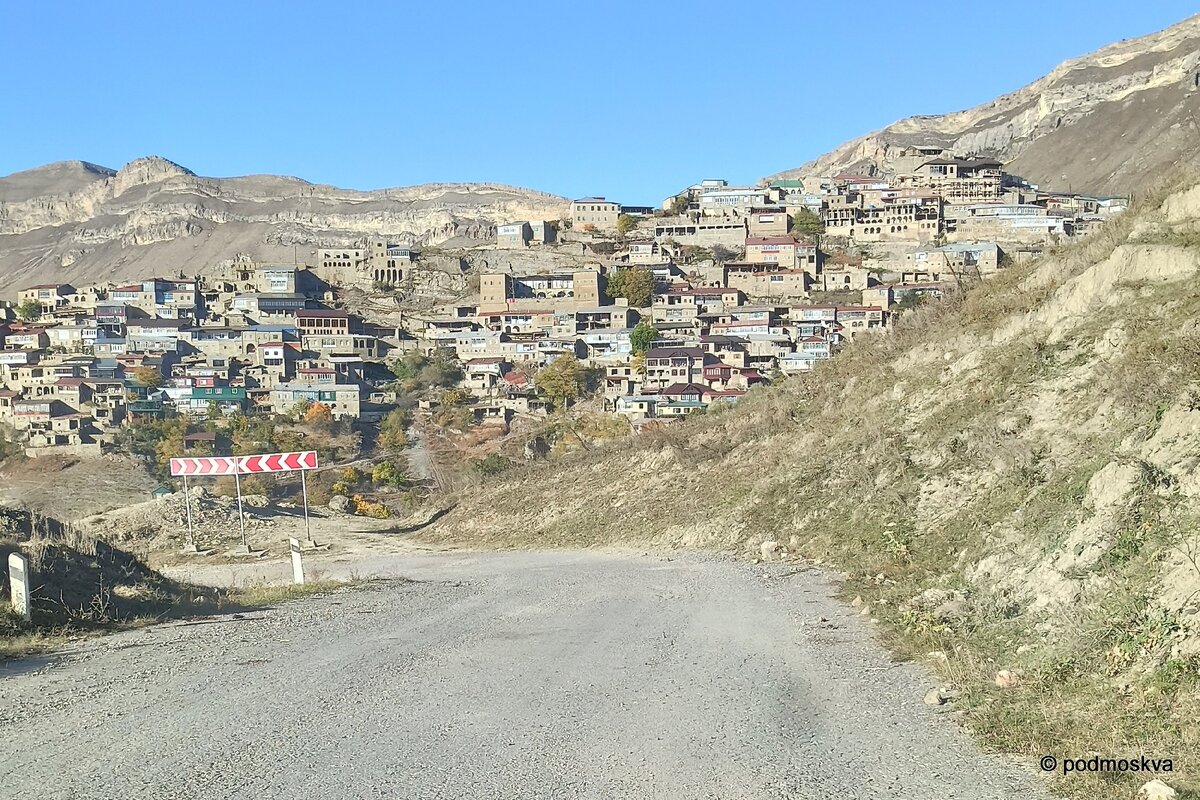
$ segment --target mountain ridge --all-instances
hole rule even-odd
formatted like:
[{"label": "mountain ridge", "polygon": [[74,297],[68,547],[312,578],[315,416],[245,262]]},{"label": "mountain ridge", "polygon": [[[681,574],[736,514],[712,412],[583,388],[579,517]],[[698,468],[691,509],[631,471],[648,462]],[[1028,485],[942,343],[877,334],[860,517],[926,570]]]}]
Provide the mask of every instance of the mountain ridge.
[{"label": "mountain ridge", "polygon": [[1035,182],[1096,193],[1130,193],[1171,165],[1200,163],[1200,122],[1197,117],[1200,93],[1200,14],[1155,33],[1113,43],[1089,54],[1065,61],[1045,76],[983,104],[942,115],[913,115],[848,142],[800,166],[771,175],[767,180],[857,172],[886,175],[904,145],[938,145],[965,155],[992,156],[1008,163],[1010,171]]},{"label": "mountain ridge", "polygon": [[256,175],[219,178],[202,176],[162,156],[148,156],[131,161],[118,170],[81,160],[55,162],[0,178],[0,293],[40,282],[91,282],[129,279],[153,272],[203,272],[242,252],[260,260],[293,261],[300,252],[328,246],[353,246],[378,235],[417,245],[468,244],[488,238],[497,224],[516,219],[558,219],[567,211],[568,199],[548,193],[495,183],[435,183],[371,190],[354,190],[310,182],[294,176]]}]

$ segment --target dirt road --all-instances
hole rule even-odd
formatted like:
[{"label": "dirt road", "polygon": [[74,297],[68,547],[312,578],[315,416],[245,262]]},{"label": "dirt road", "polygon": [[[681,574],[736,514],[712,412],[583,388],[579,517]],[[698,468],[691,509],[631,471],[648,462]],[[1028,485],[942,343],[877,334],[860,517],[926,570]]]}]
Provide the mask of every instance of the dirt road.
[{"label": "dirt road", "polygon": [[392,570],[412,577],[299,601],[234,619],[153,628],[94,640],[56,660],[16,662],[0,669],[0,770],[4,797],[75,798],[289,798],[660,798],[667,800],[790,798],[976,800],[1042,797],[1029,772],[1004,760],[980,754],[963,733],[920,702],[929,680],[914,667],[892,665],[855,612],[833,600],[820,574],[703,559],[554,552],[393,556]]}]

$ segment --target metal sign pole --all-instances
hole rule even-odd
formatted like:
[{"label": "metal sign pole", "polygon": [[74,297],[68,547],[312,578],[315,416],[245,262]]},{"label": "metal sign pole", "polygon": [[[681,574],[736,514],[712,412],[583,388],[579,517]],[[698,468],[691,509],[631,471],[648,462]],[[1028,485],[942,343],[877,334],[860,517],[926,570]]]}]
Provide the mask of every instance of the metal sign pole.
[{"label": "metal sign pole", "polygon": [[311,546],[313,542],[310,531],[309,510],[306,477],[307,470],[301,469],[301,476],[304,513],[305,535],[305,543]]},{"label": "metal sign pole", "polygon": [[195,545],[193,527],[193,521],[187,477],[185,473],[183,476],[183,485],[185,497],[185,505],[187,521],[187,538],[185,544],[185,550],[195,550]]},{"label": "metal sign pole", "polygon": [[238,508],[242,547],[248,549],[248,545],[245,527],[245,522],[243,510],[243,503],[240,485],[240,476],[237,470],[234,473]]}]

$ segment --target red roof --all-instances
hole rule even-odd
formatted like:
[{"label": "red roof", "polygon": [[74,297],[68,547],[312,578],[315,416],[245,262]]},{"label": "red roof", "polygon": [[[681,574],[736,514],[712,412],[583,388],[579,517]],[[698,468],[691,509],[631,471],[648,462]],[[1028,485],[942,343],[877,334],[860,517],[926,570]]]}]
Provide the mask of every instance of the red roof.
[{"label": "red roof", "polygon": [[515,386],[520,386],[528,383],[528,377],[524,372],[517,370],[512,370],[503,375],[503,380],[508,383]]},{"label": "red roof", "polygon": [[76,388],[83,385],[84,381],[79,378],[62,378],[55,382],[55,386],[70,387],[74,387]]}]

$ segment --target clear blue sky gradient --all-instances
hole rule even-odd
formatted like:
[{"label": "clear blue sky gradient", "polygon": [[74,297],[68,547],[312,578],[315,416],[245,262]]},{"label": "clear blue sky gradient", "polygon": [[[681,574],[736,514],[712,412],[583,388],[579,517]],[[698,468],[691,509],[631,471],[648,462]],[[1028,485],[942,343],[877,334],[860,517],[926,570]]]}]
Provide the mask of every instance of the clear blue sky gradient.
[{"label": "clear blue sky gradient", "polygon": [[1020,87],[1062,62],[1112,42],[1156,31],[1199,11],[1195,0],[1056,2],[1013,0],[1002,5],[970,2],[805,2],[746,4],[735,2],[404,2],[84,2],[0,0],[0,176],[57,160],[81,159],[116,168],[139,155],[160,154],[206,176],[278,173],[360,190],[441,181],[485,181],[519,185],[573,197],[598,193],[628,204],[652,204],[701,177],[722,177],[741,184],[799,164],[845,141],[912,114],[937,114],[966,108]]}]

